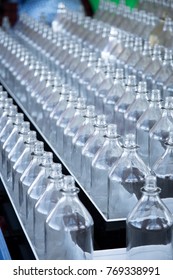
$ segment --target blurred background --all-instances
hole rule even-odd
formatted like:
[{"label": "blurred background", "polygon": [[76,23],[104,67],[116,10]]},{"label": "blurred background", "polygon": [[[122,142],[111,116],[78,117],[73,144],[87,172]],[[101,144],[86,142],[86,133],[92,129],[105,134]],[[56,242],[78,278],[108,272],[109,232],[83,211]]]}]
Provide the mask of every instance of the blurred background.
[{"label": "blurred background", "polygon": [[[57,9],[59,2],[63,2],[68,8],[69,9],[77,11],[79,10],[83,10],[86,15],[89,16],[93,16],[96,11],[97,11],[99,4],[100,0],[0,0],[0,25],[2,22],[2,18],[6,16],[8,17],[11,24],[12,25],[14,25],[17,19],[19,14],[23,12],[27,13],[31,16],[37,19],[41,17],[42,16],[44,16],[45,21],[49,24],[51,23],[56,14]],[[138,1],[139,0],[125,0],[126,4],[132,7],[134,7]],[[119,0],[111,0],[109,1],[118,3],[121,1]]]}]

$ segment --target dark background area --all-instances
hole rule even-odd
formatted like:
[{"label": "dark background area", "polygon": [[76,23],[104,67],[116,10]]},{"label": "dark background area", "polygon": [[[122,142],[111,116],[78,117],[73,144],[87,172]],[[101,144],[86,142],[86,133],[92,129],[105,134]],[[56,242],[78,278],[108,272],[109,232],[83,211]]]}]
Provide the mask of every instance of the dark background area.
[{"label": "dark background area", "polygon": [[51,22],[56,14],[56,13],[58,2],[64,2],[67,7],[73,10],[77,10],[81,6],[84,10],[85,14],[88,16],[93,16],[94,13],[89,0],[60,0],[62,1],[54,0],[4,0],[0,0],[0,24],[1,26],[3,17],[8,17],[11,25],[13,26],[16,22],[20,13],[25,12],[34,17],[39,17],[41,13],[45,13],[45,16],[47,20],[47,23],[51,23]]}]

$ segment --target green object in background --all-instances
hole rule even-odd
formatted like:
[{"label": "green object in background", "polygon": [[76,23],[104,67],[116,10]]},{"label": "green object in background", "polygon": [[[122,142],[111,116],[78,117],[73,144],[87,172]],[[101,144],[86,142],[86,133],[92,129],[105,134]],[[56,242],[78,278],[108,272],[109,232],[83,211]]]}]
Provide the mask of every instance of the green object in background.
[{"label": "green object in background", "polygon": [[[100,0],[89,0],[90,3],[92,7],[94,12],[96,12],[99,6],[99,4]],[[140,0],[126,0],[126,5],[131,7],[132,8],[136,7],[138,5],[139,1]],[[121,3],[120,2],[120,0],[108,0],[106,1],[115,2],[117,4]]]}]

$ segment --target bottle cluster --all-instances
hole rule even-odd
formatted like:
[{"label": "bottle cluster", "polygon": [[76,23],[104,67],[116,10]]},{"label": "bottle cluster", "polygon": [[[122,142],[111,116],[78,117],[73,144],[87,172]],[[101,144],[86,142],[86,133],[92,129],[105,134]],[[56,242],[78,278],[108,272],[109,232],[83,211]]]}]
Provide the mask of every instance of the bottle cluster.
[{"label": "bottle cluster", "polygon": [[36,131],[30,129],[30,123],[24,120],[24,114],[18,112],[17,106],[13,104],[13,101],[1,87],[0,92],[0,132],[0,168],[2,177],[12,202],[19,216],[27,234],[37,254],[39,259],[92,259],[93,253],[93,220],[89,213],[79,199],[77,194],[79,190],[75,185],[75,182],[72,176],[63,174],[61,164],[53,161],[53,153],[45,151],[43,142],[38,140]]},{"label": "bottle cluster", "polygon": [[[122,4],[112,11],[108,8],[102,7],[94,19],[89,18],[80,13],[73,13],[60,6],[57,17],[52,24],[52,28],[25,15],[21,16],[13,31],[13,36],[9,33],[0,30],[0,51],[1,65],[0,74],[21,104],[30,115],[60,157],[98,208],[107,219],[126,219],[130,222],[132,218],[136,220],[132,226],[140,229],[146,217],[141,215],[142,222],[139,226],[135,217],[138,208],[135,208],[135,215],[129,216],[135,205],[142,205],[149,201],[153,195],[163,211],[164,215],[161,219],[156,204],[154,209],[155,217],[152,224],[154,230],[155,223],[166,228],[164,221],[172,232],[173,196],[171,192],[172,176],[171,165],[172,167],[173,101],[172,93],[173,69],[172,65],[173,59],[172,50],[162,44],[151,45],[149,38],[153,29],[159,21],[159,17],[137,10],[131,11]],[[32,212],[21,213],[21,217],[33,217],[38,192],[28,189],[27,194],[33,199],[24,201],[21,194],[21,189],[26,193],[23,187],[18,182],[28,164],[30,159],[26,156],[25,164],[22,165],[22,171],[11,175],[12,187],[18,192],[16,196],[19,204],[24,203]],[[157,245],[173,242],[170,237],[168,242],[158,238]],[[41,174],[41,179],[37,178],[41,186],[46,185]],[[68,244],[69,238],[73,239],[72,235],[67,235],[63,242]],[[161,190],[159,201],[155,180]],[[14,159],[14,166],[21,166],[21,161]],[[165,25],[171,25],[171,19],[166,19]],[[51,225],[57,222],[53,215]],[[168,246],[169,253],[165,255],[170,259],[170,246]],[[162,207],[162,200],[166,204],[167,208]],[[52,239],[54,241],[54,232],[50,232]],[[155,237],[149,243],[149,250]],[[131,247],[139,247],[137,243]],[[133,235],[129,229],[129,236]],[[144,231],[153,228],[147,227]]]}]

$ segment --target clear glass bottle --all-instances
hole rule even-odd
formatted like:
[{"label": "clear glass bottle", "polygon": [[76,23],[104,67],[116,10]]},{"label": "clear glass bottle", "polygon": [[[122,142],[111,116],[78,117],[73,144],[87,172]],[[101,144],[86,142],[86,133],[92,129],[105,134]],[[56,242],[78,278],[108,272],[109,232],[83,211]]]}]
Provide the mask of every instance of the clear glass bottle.
[{"label": "clear glass bottle", "polygon": [[154,81],[156,84],[158,89],[164,90],[163,89],[166,85],[167,87],[167,82],[172,75],[173,63],[173,55],[172,50],[168,49],[165,49],[165,53],[164,54],[162,66],[160,70],[158,71],[154,77]]},{"label": "clear glass bottle", "polygon": [[76,110],[75,109],[77,105],[78,97],[78,96],[77,92],[71,91],[70,92],[69,98],[68,100],[66,109],[65,109],[57,120],[56,125],[56,151],[60,154],[62,154],[63,150],[63,139],[64,131],[68,124],[71,120],[74,115]]},{"label": "clear glass bottle", "polygon": [[79,189],[75,187],[75,183],[73,177],[67,175],[64,179],[64,186],[62,190],[62,197],[48,217],[46,221],[46,235],[45,233],[46,250],[45,259],[73,260],[88,260],[93,258],[93,220],[91,216],[79,199],[78,196]]},{"label": "clear glass bottle", "polygon": [[124,69],[125,68],[127,73],[130,74],[132,74],[132,71],[135,66],[141,58],[142,56],[143,46],[143,42],[142,38],[138,37],[136,38],[135,39],[134,44],[133,51],[129,57],[124,65]]},{"label": "clear glass bottle", "polygon": [[11,184],[13,188],[14,200],[16,204],[16,207],[18,207],[19,203],[19,180],[22,174],[28,165],[32,158],[32,154],[34,150],[34,146],[37,140],[36,139],[36,132],[34,131],[30,131],[26,136],[24,140],[24,144],[23,149],[22,149],[19,151],[23,150],[21,154],[20,154],[18,158],[14,163],[12,169],[12,179]]},{"label": "clear glass bottle", "polygon": [[87,85],[89,84],[89,80],[93,77],[95,73],[96,67],[98,60],[97,56],[94,52],[90,54],[89,60],[86,69],[80,73],[79,82],[78,80],[79,88],[79,93],[80,97],[83,97],[87,99],[86,90]]},{"label": "clear glass bottle", "polygon": [[164,153],[162,155],[155,163],[152,168],[152,172],[153,172],[157,179],[157,184],[158,186],[161,190],[160,197],[161,197],[163,201],[171,212],[173,215],[173,179],[172,174],[173,154],[173,130],[171,130],[169,134],[169,136],[165,143],[166,149]]},{"label": "clear glass bottle", "polygon": [[141,80],[138,84],[138,87],[136,97],[132,104],[130,105],[124,115],[125,123],[125,135],[130,133],[134,133],[136,136],[136,124],[141,115],[145,112],[149,105],[148,98],[147,83],[142,81]]},{"label": "clear glass bottle", "polygon": [[28,133],[28,135],[24,144],[25,146],[23,151],[17,160],[14,164],[12,168],[12,180],[11,184],[13,188],[13,193],[14,203],[17,209],[19,209],[19,182],[20,178],[32,159],[32,154],[34,150],[34,146],[37,140],[36,139],[36,132],[34,131],[30,131],[30,133]]},{"label": "clear glass bottle", "polygon": [[160,118],[162,114],[161,95],[160,91],[156,89],[157,90],[152,90],[151,95],[151,97],[149,97],[149,105],[147,109],[141,116],[138,120],[136,124],[137,131],[136,129],[136,131],[137,143],[140,147],[138,152],[140,156],[144,161],[147,166],[149,166],[149,131]]},{"label": "clear glass bottle", "polygon": [[107,130],[104,143],[103,144],[99,149],[95,155],[92,161],[91,174],[91,191],[90,193],[91,197],[98,207],[107,218],[108,198],[108,175],[111,168],[116,161],[118,159],[119,159],[123,151],[122,146],[121,148],[119,140],[119,136],[117,133],[117,126],[114,124],[109,124],[107,128]]},{"label": "clear glass bottle", "polygon": [[99,86],[95,92],[95,98],[94,103],[96,108],[96,112],[97,110],[98,114],[102,114],[103,112],[103,100],[106,95],[107,97],[107,94],[113,85],[114,84],[115,76],[115,69],[114,65],[108,65],[107,68],[104,79]]},{"label": "clear glass bottle", "polygon": [[72,141],[72,145],[71,162],[75,162],[75,164],[72,164],[71,167],[72,173],[73,171],[76,177],[76,178],[80,178],[81,172],[81,157],[82,149],[85,144],[89,138],[94,132],[94,125],[96,117],[95,107],[92,105],[88,105],[87,107],[85,117],[84,115],[85,120],[83,124],[78,130],[74,136]]},{"label": "clear glass bottle", "polygon": [[6,98],[3,103],[2,108],[2,113],[0,117],[0,131],[2,131],[2,130],[6,124],[8,120],[8,115],[10,107],[11,106],[13,106],[13,102],[12,98]]},{"label": "clear glass bottle", "polygon": [[44,159],[44,143],[40,141],[37,141],[34,146],[34,150],[31,156],[32,156],[32,158],[26,169],[24,171],[20,178],[19,183],[19,214],[24,225],[26,221],[26,199],[27,191],[37,176],[41,169],[42,160]]},{"label": "clear glass bottle", "polygon": [[24,117],[23,113],[17,113],[14,120],[14,126],[9,136],[6,140],[3,145],[2,152],[2,167],[4,180],[7,180],[7,165],[8,155],[16,143],[19,137],[19,132],[21,129],[23,124],[24,118]]},{"label": "clear glass bottle", "polygon": [[23,122],[21,126],[21,130],[19,132],[19,136],[17,141],[14,146],[11,150],[9,154],[8,153],[7,164],[7,184],[11,192],[13,192],[14,189],[12,183],[12,172],[13,166],[18,159],[19,157],[22,153],[25,147],[25,142],[27,138],[30,131],[30,123],[28,122]]},{"label": "clear glass bottle", "polygon": [[0,133],[0,168],[2,168],[2,163],[3,151],[3,147],[4,143],[7,139],[11,133],[12,131],[13,130],[15,117],[17,113],[17,106],[13,105],[9,107],[9,110],[7,110],[7,121],[5,125],[2,129]]},{"label": "clear glass bottle", "polygon": [[52,113],[54,109],[58,103],[60,99],[61,93],[62,85],[63,84],[59,83],[59,79],[57,79],[57,83],[56,84],[52,90],[52,94],[43,105],[42,109],[43,117],[43,122],[46,122],[47,124],[43,126],[42,125],[42,130],[45,135],[49,133],[49,124],[51,111]]},{"label": "clear glass bottle", "polygon": [[86,100],[83,98],[78,98],[78,101],[75,110],[76,110],[74,115],[71,120],[66,127],[64,131],[63,142],[63,157],[66,163],[67,163],[69,167],[71,164],[72,143],[74,135],[76,134],[79,128],[80,128],[84,121],[85,120],[84,117],[86,113]]},{"label": "clear glass bottle", "polygon": [[172,238],[173,224],[173,219],[171,213],[160,198],[159,194],[161,189],[157,187],[156,182],[156,178],[150,175],[146,177],[146,183],[142,190],[142,196],[134,208],[129,214],[126,221],[127,237],[127,258],[131,260],[172,260],[173,256],[172,248],[173,242]]},{"label": "clear glass bottle", "polygon": [[50,142],[53,146],[56,145],[56,123],[60,116],[66,108],[67,106],[67,102],[69,97],[69,93],[70,93],[68,85],[64,84],[63,83],[62,88],[60,94],[60,96],[59,100],[57,104],[54,108],[52,112],[50,112],[50,115],[48,123],[49,129],[49,135],[48,137]]},{"label": "clear glass bottle", "polygon": [[36,101],[37,115],[35,119],[35,121],[40,128],[42,128],[44,123],[43,116],[43,107],[44,105],[47,101],[53,94],[53,91],[56,85],[57,81],[57,80],[54,76],[54,74],[50,72],[50,75],[49,80],[47,80],[46,86],[42,92],[40,92],[40,96],[39,97]]},{"label": "clear glass bottle", "polygon": [[142,55],[140,60],[138,61],[133,69],[133,72],[132,73],[137,75],[137,79],[138,81],[142,80],[142,76],[144,71],[148,66],[149,65],[151,64],[151,61],[153,50],[150,44],[148,43],[150,42],[145,42],[143,46],[143,50],[141,54]]},{"label": "clear glass bottle", "polygon": [[40,91],[41,93],[44,89],[46,85],[46,83],[48,76],[48,69],[45,68],[41,73],[40,78],[39,76],[39,80],[35,87],[35,89],[34,87],[30,93],[30,95],[28,107],[29,113],[33,119],[36,119],[37,115],[36,101],[35,103],[36,99],[37,101],[38,96],[40,96]]},{"label": "clear glass bottle", "polygon": [[102,82],[103,82],[105,78],[105,74],[107,70],[107,68],[104,61],[101,59],[99,60],[98,58],[98,64],[96,66],[95,70],[95,74],[92,78],[88,84],[87,88],[86,89],[87,103],[92,105],[93,104],[95,103],[95,93],[99,87]]},{"label": "clear glass bottle", "polygon": [[162,58],[162,47],[158,45],[155,45],[153,48],[153,53],[151,59],[151,63],[145,69],[142,76],[147,82],[148,88],[150,90],[152,90],[155,76],[162,67],[163,63]]},{"label": "clear glass bottle", "polygon": [[117,125],[117,129],[118,133],[119,134],[123,136],[125,132],[125,114],[129,106],[132,104],[136,97],[137,88],[137,84],[136,77],[133,75],[131,75],[127,77],[127,83],[124,94],[121,97],[117,102],[115,105],[114,110],[115,115],[114,116],[115,121]]},{"label": "clear glass bottle", "polygon": [[43,161],[42,159],[42,164],[40,165],[41,169],[37,176],[32,183],[29,188],[27,192],[26,201],[26,230],[31,240],[33,240],[34,236],[34,210],[36,203],[46,189],[47,183],[48,178],[52,170],[53,158],[53,154],[50,152],[46,152],[45,151]]},{"label": "clear glass bottle", "polygon": [[115,77],[113,86],[112,86],[103,99],[103,112],[106,116],[108,124],[109,123],[113,123],[114,121],[114,109],[115,105],[124,93],[125,91],[125,77],[124,70],[121,68],[117,68],[115,71]]},{"label": "clear glass bottle", "polygon": [[162,115],[159,119],[150,130],[149,133],[149,165],[151,169],[152,167],[156,161],[160,158],[165,151],[166,148],[165,143],[168,137],[171,130],[173,130],[173,97],[166,97],[165,100],[162,110]]},{"label": "clear glass bottle", "polygon": [[94,125],[94,133],[90,136],[85,144],[82,149],[81,160],[81,174],[80,181],[85,190],[89,193],[90,193],[91,185],[91,167],[92,161],[95,155],[99,149],[103,144],[105,139],[104,137],[106,133],[107,125],[106,120],[106,116],[104,115],[98,115],[96,119],[96,121]]},{"label": "clear glass bottle", "polygon": [[8,96],[6,91],[1,91],[0,94],[0,113],[2,117],[4,105],[5,103],[5,99],[9,99],[7,98]]},{"label": "clear glass bottle", "polygon": [[[117,59],[117,62],[120,68],[120,64],[122,68],[126,63],[127,61],[134,51],[134,48],[135,38],[132,34],[131,37],[129,34],[129,36],[125,42],[123,51],[121,52]],[[138,39],[137,37],[136,42]]]},{"label": "clear glass bottle", "polygon": [[108,218],[111,219],[122,218],[126,218],[129,213],[135,205],[138,200],[141,196],[140,189],[144,184],[145,180],[145,176],[149,174],[149,170],[142,160],[138,155],[137,150],[138,146],[136,145],[135,138],[135,134],[128,134],[124,139],[124,143],[123,148],[124,150],[120,158],[115,163],[110,171],[108,181]]},{"label": "clear glass bottle", "polygon": [[62,189],[64,185],[64,177],[62,173],[62,168],[61,164],[54,163],[52,167],[53,167],[51,172],[48,178],[47,183],[46,189],[37,202],[34,209],[34,246],[38,255],[39,259],[44,259],[45,249],[45,225],[46,219],[50,213],[56,205],[62,195],[61,194],[60,189]]}]

